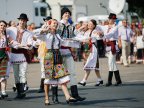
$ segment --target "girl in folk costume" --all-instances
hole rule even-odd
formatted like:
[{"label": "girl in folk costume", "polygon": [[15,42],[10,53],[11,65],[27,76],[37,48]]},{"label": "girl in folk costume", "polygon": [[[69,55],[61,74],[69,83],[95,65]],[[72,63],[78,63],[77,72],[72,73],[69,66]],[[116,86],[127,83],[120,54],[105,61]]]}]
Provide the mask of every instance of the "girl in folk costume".
[{"label": "girl in folk costume", "polygon": [[88,30],[83,34],[82,38],[83,38],[87,39],[83,42],[84,50],[85,50],[83,55],[84,59],[84,69],[86,72],[84,76],[82,81],[77,84],[79,84],[85,86],[91,70],[95,70],[96,76],[98,77],[98,81],[96,82],[96,86],[100,86],[98,85],[103,84],[103,80],[101,78],[99,70],[99,59],[97,49],[96,40],[99,35],[100,37],[100,33],[103,33],[101,32],[100,32],[96,26],[97,25],[96,21],[92,19],[92,21],[91,19],[88,23]]},{"label": "girl in folk costume", "polygon": [[121,80],[118,68],[117,69],[116,58],[116,51],[118,48],[116,44],[116,42],[118,39],[118,27],[114,25],[116,24],[114,23],[116,19],[116,14],[110,13],[109,18],[109,25],[103,27],[104,31],[105,41],[106,39],[105,45],[106,43],[106,48],[108,60],[109,73],[108,77],[108,81],[106,85],[107,86],[111,86],[112,84],[112,77],[114,72],[114,74],[116,79],[116,83],[115,85],[117,86],[121,84],[122,83]]},{"label": "girl in folk costume", "polygon": [[[14,74],[16,87],[17,91],[17,96],[15,97],[21,99],[24,98],[26,95],[26,90],[25,90],[27,79],[26,75],[27,71],[27,66],[30,61],[31,61],[32,55],[31,53],[30,52],[32,48],[33,43],[32,34],[31,32],[26,29],[26,26],[28,19],[26,14],[23,13],[21,14],[20,15],[18,19],[19,19],[18,26],[16,27],[9,28],[8,27],[7,32],[9,35],[15,42],[13,42],[11,46],[12,46],[11,55],[11,60],[13,67]],[[31,55],[29,55],[30,53]]]},{"label": "girl in folk costume", "polygon": [[44,58],[45,76],[46,77],[44,82],[45,96],[45,105],[49,105],[50,104],[49,99],[49,85],[55,84],[56,85],[61,85],[63,91],[66,99],[67,103],[72,102],[76,102],[77,100],[75,98],[71,97],[68,91],[67,87],[67,83],[70,81],[69,74],[68,70],[64,67],[62,57],[60,51],[59,51],[62,40],[63,41],[59,35],[60,34],[56,34],[56,31],[58,23],[55,19],[52,19],[49,27],[50,33],[45,34],[42,36],[38,36],[38,38],[46,42],[46,47],[48,50]]},{"label": "girl in folk costume", "polygon": [[7,23],[5,21],[1,20],[0,23],[0,83],[1,97],[2,98],[8,97],[8,95],[6,93],[6,86],[8,75],[7,71],[8,59],[8,39],[6,33],[6,29]]}]

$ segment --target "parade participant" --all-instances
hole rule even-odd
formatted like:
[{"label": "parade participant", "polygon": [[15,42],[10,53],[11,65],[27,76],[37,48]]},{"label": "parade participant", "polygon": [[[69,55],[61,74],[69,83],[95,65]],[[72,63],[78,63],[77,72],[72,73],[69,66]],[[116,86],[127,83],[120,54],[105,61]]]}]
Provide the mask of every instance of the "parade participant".
[{"label": "parade participant", "polygon": [[38,38],[46,42],[46,47],[48,50],[48,51],[45,56],[44,59],[45,75],[44,87],[45,93],[45,105],[49,105],[50,104],[49,99],[49,85],[61,85],[61,87],[64,93],[66,100],[67,103],[72,102],[76,102],[77,100],[75,98],[71,97],[68,91],[67,87],[67,83],[70,81],[69,74],[68,70],[64,67],[62,58],[61,54],[59,50],[60,48],[61,42],[63,42],[63,41],[59,35],[59,34],[56,33],[56,31],[58,23],[55,19],[52,19],[50,24],[49,29],[50,32],[43,35],[44,36],[40,35],[39,34]]},{"label": "parade participant", "polygon": [[[40,42],[39,39],[37,39],[39,42],[38,51],[38,56],[40,64],[41,70],[40,68],[41,72],[41,76],[40,87],[38,91],[38,93],[43,93],[44,91],[44,82],[45,76],[44,61],[44,56],[47,50],[46,48],[46,44],[45,41],[40,40]],[[49,15],[48,17],[44,18],[43,17],[44,22],[43,26],[41,28],[33,30],[33,32],[36,36],[38,34],[39,35],[42,29],[46,29],[48,25],[48,21],[52,19]]]},{"label": "parade participant", "polygon": [[99,70],[99,59],[98,55],[97,46],[96,40],[100,35],[99,36],[100,31],[101,33],[103,32],[99,30],[97,26],[96,28],[97,24],[96,21],[92,19],[92,21],[91,19],[88,23],[88,30],[83,34],[83,38],[84,37],[89,40],[85,40],[87,41],[83,42],[83,46],[84,46],[88,45],[87,46],[87,48],[85,47],[84,48],[85,51],[84,56],[83,55],[85,61],[83,62],[85,62],[84,69],[86,71],[82,81],[81,80],[78,84],[85,86],[91,70],[95,70],[95,73],[98,78],[98,81],[97,81],[95,86],[100,86],[98,85],[103,84],[103,79],[102,81],[101,76]]},{"label": "parade participant", "polygon": [[17,42],[13,43],[12,42],[11,59],[11,60],[13,67],[15,82],[16,84],[17,94],[16,98],[18,98],[20,99],[25,97],[26,96],[25,87],[27,79],[26,75],[27,73],[27,66],[29,62],[31,62],[32,55],[31,52],[33,39],[32,38],[32,33],[26,29],[26,26],[28,19],[27,15],[23,13],[21,13],[18,19],[19,19],[18,26],[16,27],[11,28],[7,30],[8,35],[15,41]]},{"label": "parade participant", "polygon": [[[84,22],[80,22],[75,26],[78,33],[77,32],[77,37],[81,36],[79,37],[81,37],[82,35],[83,37],[86,31],[87,31],[88,27],[87,28],[88,23],[86,21]],[[84,59],[84,63],[85,65],[87,51],[87,47],[82,41],[81,43],[80,52],[79,50],[80,54],[79,56],[83,56],[80,58]]]},{"label": "parade participant", "polygon": [[[71,51],[71,47],[66,47],[62,46],[61,49],[61,53],[63,58],[63,62],[66,67],[70,73],[70,80],[71,78],[70,84],[71,88],[70,86],[72,97],[76,98],[78,101],[82,101],[86,99],[84,98],[79,96],[77,85],[76,78],[76,73],[74,61],[73,54]],[[68,19],[70,18],[71,14],[70,10],[68,8],[64,7],[65,8],[62,8],[61,12],[61,16],[62,20],[60,21],[59,26],[57,31],[59,35],[60,35],[62,39],[66,39],[73,38],[75,36],[74,32],[75,34],[74,30],[75,32],[75,27],[69,24]]]},{"label": "parade participant", "polygon": [[4,98],[9,96],[8,95],[6,92],[6,88],[8,75],[7,72],[8,58],[8,38],[6,34],[6,30],[7,24],[5,21],[1,20],[0,23],[0,89],[1,93],[0,98]]},{"label": "parade participant", "polygon": [[116,14],[112,13],[111,12],[108,18],[109,18],[109,24],[106,26],[104,26],[104,34],[105,38],[106,50],[107,51],[106,54],[108,58],[108,64],[109,70],[108,81],[106,85],[106,86],[110,86],[112,85],[112,81],[113,73],[114,73],[116,81],[115,87],[116,86],[117,86],[121,84],[122,84],[122,82],[120,76],[119,71],[117,67],[116,60],[116,51],[117,49],[116,42],[118,39],[118,28],[115,24],[116,16]]},{"label": "parade participant", "polygon": [[[59,103],[58,96],[58,86],[56,85],[51,85],[52,95],[52,99],[53,103]],[[46,26],[45,27],[49,26],[51,23],[51,19],[53,19],[49,16],[44,19]],[[42,42],[41,45],[42,47],[46,47],[46,43],[44,42]],[[46,52],[46,50],[47,49],[43,48],[44,52]],[[40,51],[39,50],[39,52],[40,52]]]},{"label": "parade participant", "polygon": [[[38,50],[38,58],[40,59],[41,71],[41,77],[40,90],[39,88],[38,93],[40,93],[44,92],[44,82],[45,76],[44,61],[44,56],[47,51],[46,46],[46,45],[45,41],[43,41],[41,40]],[[33,31],[35,35],[39,35],[44,33],[45,32],[50,32],[49,29],[49,24],[51,23],[51,19],[53,19],[49,16],[43,19],[45,21],[43,26],[39,29],[37,29]],[[53,103],[59,103],[58,96],[58,86],[56,85],[51,85],[52,95],[52,99]]]},{"label": "parade participant", "polygon": [[128,27],[127,21],[125,18],[122,22],[122,26],[120,27],[118,31],[119,31],[119,34],[118,34],[120,38],[122,46],[122,59],[124,60],[122,60],[125,67],[126,67],[130,66],[128,64],[128,58],[130,55],[130,43],[134,34],[129,26]]}]

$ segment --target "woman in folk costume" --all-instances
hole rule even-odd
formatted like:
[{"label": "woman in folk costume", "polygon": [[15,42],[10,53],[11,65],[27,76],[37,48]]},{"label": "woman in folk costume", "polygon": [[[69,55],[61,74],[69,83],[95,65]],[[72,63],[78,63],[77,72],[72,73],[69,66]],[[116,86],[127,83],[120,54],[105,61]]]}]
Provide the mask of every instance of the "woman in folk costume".
[{"label": "woman in folk costume", "polygon": [[15,80],[16,87],[17,91],[17,96],[15,97],[21,99],[24,98],[26,95],[26,90],[25,90],[27,79],[27,66],[30,61],[31,61],[32,55],[30,52],[32,48],[33,43],[32,34],[31,32],[26,29],[26,25],[28,20],[28,18],[26,14],[22,13],[22,15],[21,13],[18,19],[19,19],[18,25],[17,27],[9,28],[7,30],[8,35],[12,38],[15,42],[12,43],[11,46],[12,47],[11,52],[11,61],[13,68]]},{"label": "woman in folk costume", "polygon": [[49,99],[49,85],[61,85],[63,91],[65,96],[66,100],[67,103],[72,102],[76,102],[77,100],[75,98],[71,97],[68,91],[67,87],[67,83],[70,81],[69,74],[68,70],[64,67],[62,57],[59,50],[60,48],[61,42],[63,41],[59,35],[60,34],[56,34],[56,31],[58,23],[55,19],[52,19],[49,27],[50,33],[45,34],[41,35],[38,36],[38,38],[46,42],[46,47],[48,50],[44,58],[45,76],[44,86],[45,92],[45,105],[49,105],[50,104]]},{"label": "woman in folk costume", "polygon": [[88,30],[83,34],[82,38],[84,38],[87,40],[83,40],[84,52],[84,56],[83,56],[85,61],[84,62],[85,66],[84,64],[84,70],[86,71],[82,81],[77,84],[79,84],[85,86],[91,70],[95,70],[96,76],[98,77],[98,81],[96,82],[96,86],[100,86],[98,85],[103,84],[103,80],[101,78],[99,70],[99,59],[97,49],[96,40],[100,35],[102,32],[98,30],[98,27],[96,27],[97,24],[95,20],[94,21],[93,19],[89,21],[88,24]]},{"label": "woman in folk costume", "polygon": [[112,85],[112,81],[113,73],[114,73],[116,79],[116,83],[115,85],[117,86],[121,84],[122,84],[118,68],[117,69],[116,58],[116,51],[118,48],[116,44],[116,42],[118,39],[118,28],[115,24],[116,16],[116,14],[112,13],[110,13],[109,18],[109,24],[103,28],[104,30],[104,34],[106,42],[105,41],[106,47],[107,54],[106,52],[106,54],[108,58],[108,64],[109,70],[108,81],[106,85],[106,86],[110,86]]},{"label": "woman in folk costume", "polygon": [[0,86],[1,94],[0,98],[4,98],[9,96],[6,94],[6,87],[8,75],[7,72],[8,58],[9,58],[8,55],[8,48],[9,50],[8,45],[8,38],[6,34],[6,30],[7,24],[5,21],[1,20],[0,23]]}]

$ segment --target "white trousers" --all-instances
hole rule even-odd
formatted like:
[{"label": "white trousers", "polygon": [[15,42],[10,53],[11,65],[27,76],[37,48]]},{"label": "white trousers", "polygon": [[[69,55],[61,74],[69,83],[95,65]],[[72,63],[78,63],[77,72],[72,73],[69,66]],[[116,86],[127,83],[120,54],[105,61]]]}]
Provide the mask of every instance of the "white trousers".
[{"label": "white trousers", "polygon": [[108,53],[106,54],[108,58],[108,63],[109,71],[117,71],[118,70],[116,62],[116,54],[113,55],[111,51],[108,51],[110,52],[106,52]]},{"label": "white trousers", "polygon": [[14,63],[13,66],[13,68],[15,80],[15,83],[26,83],[27,79],[26,75],[27,71],[27,64],[28,66],[27,62],[23,62],[18,64]]},{"label": "white trousers", "polygon": [[40,68],[41,74],[41,78],[45,78],[45,72],[44,63],[44,59],[42,58],[41,57],[39,63],[40,61]]},{"label": "white trousers", "polygon": [[66,67],[70,74],[70,86],[75,85],[77,85],[76,76],[75,66],[74,61],[72,56],[67,56],[69,57],[63,57],[63,63],[65,67]]}]

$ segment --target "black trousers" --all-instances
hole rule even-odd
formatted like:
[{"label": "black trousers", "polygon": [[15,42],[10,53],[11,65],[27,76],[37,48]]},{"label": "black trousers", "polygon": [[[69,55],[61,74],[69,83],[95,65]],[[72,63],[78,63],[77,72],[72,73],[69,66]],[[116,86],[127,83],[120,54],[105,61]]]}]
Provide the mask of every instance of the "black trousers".
[{"label": "black trousers", "polygon": [[97,45],[99,57],[103,57],[105,54],[105,46],[103,40],[97,40]]}]

